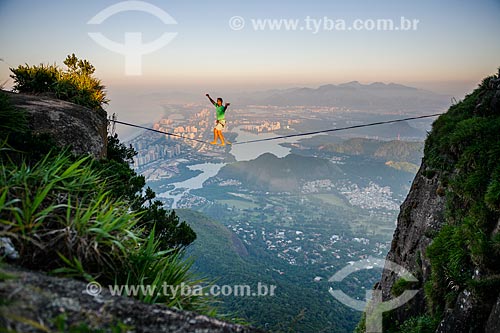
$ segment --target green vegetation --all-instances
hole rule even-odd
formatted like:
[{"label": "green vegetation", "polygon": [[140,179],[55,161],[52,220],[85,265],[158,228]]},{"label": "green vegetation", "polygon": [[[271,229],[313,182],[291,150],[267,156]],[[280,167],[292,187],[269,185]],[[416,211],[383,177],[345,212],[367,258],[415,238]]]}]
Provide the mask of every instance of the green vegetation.
[{"label": "green vegetation", "polygon": [[[9,150],[9,158],[16,161],[20,161],[23,155],[29,156],[33,161],[37,161],[43,158],[54,146],[52,139],[46,135],[33,135],[29,130],[26,111],[15,108],[11,103],[8,94],[0,90],[0,142],[7,146],[14,147],[14,150]],[[0,150],[0,157],[5,158],[5,154],[6,146]],[[18,155],[17,152],[23,152]]]},{"label": "green vegetation", "polygon": [[[500,291],[500,256],[499,235],[493,231],[500,218],[500,128],[500,110],[496,94],[499,75],[485,78],[477,89],[453,106],[434,122],[432,130],[425,143],[424,154],[424,161],[426,168],[423,172],[424,177],[431,179],[437,176],[441,184],[437,190],[437,194],[446,197],[444,224],[440,230],[427,236],[434,239],[425,252],[431,263],[431,276],[424,286],[427,305],[427,314],[409,318],[403,323],[394,322],[389,313],[384,315],[385,328],[388,332],[421,333],[434,332],[443,317],[445,310],[455,307],[458,295],[467,288],[485,306],[492,305]],[[470,327],[474,330],[481,330],[481,324],[489,313],[485,310],[475,314]],[[401,294],[408,286],[406,281],[400,279],[395,282],[391,290],[394,296]],[[359,322],[356,332],[364,332],[364,318]],[[410,214],[411,210],[402,212],[402,216]],[[419,252],[417,261],[422,261]],[[417,262],[417,266],[421,266],[421,262]]]},{"label": "green vegetation", "polygon": [[[56,327],[56,332],[65,333],[106,333],[104,332],[121,333],[129,332],[134,328],[119,322],[113,325],[107,329],[96,329],[91,327],[86,323],[69,323],[68,319],[66,314],[61,314],[55,318],[54,318],[53,322]],[[51,332],[46,328],[48,332]]]},{"label": "green vegetation", "polygon": [[403,333],[434,333],[439,322],[433,317],[428,315],[422,315],[424,316],[414,317],[410,318],[400,325],[399,331]]},{"label": "green vegetation", "polygon": [[317,198],[327,204],[334,206],[337,206],[343,209],[352,211],[353,209],[345,199],[333,193],[319,193],[321,194],[317,194],[307,195],[311,197],[311,200],[316,201]]},{"label": "green vegetation", "polygon": [[264,153],[254,160],[250,161],[237,162],[224,166],[219,173],[219,177],[236,179],[246,184],[253,189],[260,189],[264,188],[269,191],[284,191],[295,192],[300,189],[300,180],[332,179],[339,176],[341,172],[340,168],[327,160],[323,159],[292,154],[279,158],[270,153]]},{"label": "green vegetation", "polygon": [[198,286],[208,284],[205,280],[197,277],[191,270],[193,259],[183,260],[184,253],[176,250],[164,251],[160,250],[160,242],[155,239],[154,229],[141,246],[136,251],[132,251],[129,256],[129,264],[121,275],[115,277],[116,283],[120,285],[136,286],[137,285],[150,286],[150,290],[162,290],[163,292],[150,294],[145,290],[141,290],[137,298],[147,303],[161,303],[178,309],[195,310],[202,313],[210,315],[216,315],[216,310],[210,305],[211,300],[203,295],[199,294],[177,293],[164,289],[164,286],[185,286],[194,289]]},{"label": "green vegetation", "polygon": [[[339,196],[333,193],[286,195],[273,193],[249,192],[244,189],[221,187],[214,184],[197,190],[192,190],[193,194],[206,196],[217,188],[222,196],[225,188],[229,193],[237,193],[258,205],[258,209],[216,205],[209,205],[201,208],[216,221],[194,213],[186,214],[184,210],[177,210],[178,214],[190,222],[198,236],[197,241],[187,250],[196,257],[195,267],[210,276],[220,276],[219,284],[255,284],[259,282],[277,284],[278,297],[246,298],[223,297],[222,309],[239,309],[238,314],[254,322],[256,326],[276,332],[298,331],[302,332],[325,331],[350,332],[359,317],[359,313],[339,303],[327,291],[332,284],[327,282],[327,278],[346,265],[348,260],[375,249],[377,241],[386,242],[393,229],[395,214],[371,216],[366,212],[345,202],[343,207]],[[379,276],[380,270],[359,272],[340,285],[341,289],[362,299],[365,289],[360,289],[360,280],[365,288],[370,288]],[[330,238],[334,233],[348,238],[361,236],[370,238],[370,245],[343,240],[332,245]],[[288,251],[297,261],[297,265],[291,265],[284,257],[279,257],[284,249],[301,247],[300,251]],[[275,237],[277,230],[284,230],[286,237],[283,241],[290,239],[293,244],[280,246]],[[277,245],[278,249],[269,250],[267,240]],[[317,283],[313,280],[317,274],[325,279]],[[296,230],[303,231],[306,236],[295,234]],[[229,227],[233,232],[228,232],[224,225]],[[335,258],[336,252],[341,258]],[[264,241],[262,231],[266,234]],[[244,251],[239,250],[242,244]],[[251,236],[255,230],[255,237]]]},{"label": "green vegetation", "polygon": [[[349,202],[339,189],[346,184],[357,184],[363,187],[369,185],[371,179],[376,179],[376,183],[396,189],[411,182],[415,175],[388,167],[381,161],[369,156],[343,156],[339,163],[334,165],[336,174],[331,178],[332,188],[318,188],[310,193],[301,192],[301,186],[288,193],[270,191],[270,182],[254,181],[255,177],[273,173],[272,177],[283,178],[285,174],[303,183],[302,178],[314,180],[331,177],[333,173],[316,173],[326,160],[339,155],[312,148],[307,154],[307,158],[300,156],[296,160],[308,162],[298,166],[281,158],[266,154],[250,162],[234,163],[239,167],[230,174],[223,169],[217,176],[224,181],[237,176],[241,183],[234,182],[231,186],[220,186],[220,181],[207,181],[201,189],[190,190],[190,194],[207,198],[218,203],[201,202],[195,207],[215,220],[210,224],[211,219],[186,215],[184,211],[178,210],[178,214],[190,222],[199,237],[189,250],[196,258],[195,267],[209,276],[220,277],[219,284],[252,283],[259,281],[276,284],[279,297],[261,298],[241,298],[223,297],[221,305],[223,309],[239,309],[238,314],[251,321],[258,327],[277,332],[319,332],[323,331],[351,332],[359,318],[360,314],[337,302],[328,292],[329,287],[339,287],[353,297],[365,298],[365,289],[360,288],[360,284],[369,289],[379,279],[380,271],[376,269],[359,272],[339,284],[328,283],[327,279],[350,262],[366,255],[383,256],[389,247],[397,215],[396,211],[381,209],[364,209]],[[369,239],[369,244],[353,241],[354,237]],[[247,251],[239,251],[234,242],[243,244]],[[407,194],[407,188],[398,192],[398,199]],[[224,225],[234,234],[228,235]],[[298,155],[290,155],[288,159],[292,160]],[[315,281],[316,275],[324,280]],[[307,168],[308,164],[319,168]],[[340,239],[331,239],[336,234]],[[278,235],[281,230],[285,236]]]},{"label": "green vegetation", "polygon": [[64,70],[55,65],[48,65],[40,64],[39,66],[21,65],[14,69],[10,69],[14,74],[10,76],[14,79],[14,89],[19,92],[26,93],[49,93],[54,95],[54,97],[91,108],[101,108],[103,104],[107,104],[108,100],[106,97],[105,88],[100,81],[93,76],[95,69],[88,61],[79,59],[74,54],[67,56],[64,63],[68,69]]},{"label": "green vegetation", "polygon": [[416,282],[410,281],[409,281],[403,278],[399,278],[393,285],[391,289],[391,294],[396,297],[400,296],[405,290],[412,289],[415,283]]},{"label": "green vegetation", "polygon": [[[4,258],[0,257],[0,282],[6,281],[7,280],[17,278],[14,275],[10,274],[7,273],[2,270],[2,266],[3,264],[2,259]],[[0,302],[0,306],[2,303],[4,302]]]},{"label": "green vegetation", "polygon": [[[121,143],[116,136],[108,138],[108,154],[106,159],[95,160],[89,156],[74,156],[60,147],[55,147],[49,137],[33,135],[27,128],[25,113],[10,104],[7,94],[0,92],[0,119],[4,119],[0,136],[0,236],[9,236],[20,254],[19,263],[25,267],[50,271],[54,274],[77,277],[99,282],[104,285],[113,284],[147,284],[155,288],[165,284],[193,286],[208,282],[195,276],[190,269],[192,261],[184,258],[185,249],[197,236],[185,221],[181,222],[175,212],[163,209],[161,202],[155,200],[155,194],[150,188],[144,189],[145,181],[130,168],[131,159],[137,152]],[[56,97],[95,108],[106,102],[102,86],[92,76],[94,69],[87,61],[71,56],[66,59],[67,71],[61,71],[54,66],[21,66],[14,71],[17,91],[35,93],[55,93]],[[157,298],[142,294],[137,297],[145,302],[166,304],[181,309],[193,310],[210,315],[216,314],[210,299],[204,295],[172,293]]]},{"label": "green vegetation", "polygon": [[[232,233],[220,223],[200,213],[191,210],[179,209],[178,214],[184,219],[190,220],[193,228],[199,236],[197,240],[187,251],[190,253],[197,253],[195,258],[197,262],[194,266],[204,266],[214,276],[220,276],[220,263],[224,263],[226,272],[230,272],[232,267],[244,265],[244,262],[240,256],[242,247],[246,251],[243,244],[238,239],[234,239]],[[207,249],[210,249],[210,253],[207,253]]]},{"label": "green vegetation", "polygon": [[21,112],[11,105],[8,95],[4,93],[0,93],[0,133],[2,133],[2,136],[7,136],[13,133],[26,133],[28,126],[25,113]]},{"label": "green vegetation", "polygon": [[[249,245],[223,225],[231,219],[232,223],[242,217],[239,213],[225,211],[226,218],[215,220],[195,211],[182,209],[177,212],[184,219],[189,220],[198,237],[196,242],[186,250],[195,257],[195,268],[211,276],[218,276],[217,285],[249,285],[254,292],[258,282],[276,285],[275,296],[253,297],[245,297],[223,296],[217,297],[222,310],[230,313],[227,318],[231,318],[235,315],[246,319],[256,326],[274,332],[319,332],[323,331],[350,332],[352,326],[358,319],[359,313],[337,302],[328,292],[328,281],[312,282],[321,265],[310,265],[307,270],[301,265],[290,265],[263,248],[261,243],[256,240]],[[351,284],[347,284],[342,290],[353,290],[357,285],[354,279]],[[257,218],[244,220],[253,224],[260,220]],[[335,262],[335,270],[340,269],[344,264]],[[234,309],[238,309],[238,313],[230,314]],[[265,223],[257,224],[259,230]],[[330,272],[321,272],[322,274],[334,274]]]},{"label": "green vegetation", "polygon": [[410,162],[414,164],[420,164],[423,146],[423,142],[416,142],[395,140],[389,141],[383,141],[372,139],[354,138],[346,140],[341,143],[331,143],[325,144],[322,148],[322,150],[352,155],[366,155],[381,159],[388,161],[405,162]]},{"label": "green vegetation", "polygon": [[[445,217],[445,225],[437,235],[427,250],[427,254],[431,261],[432,275],[425,288],[430,308],[433,314],[440,317],[445,308],[453,306],[459,293],[466,288],[480,294],[485,294],[485,284],[491,295],[496,295],[500,289],[499,280],[492,280],[484,284],[479,281],[488,279],[488,275],[500,274],[500,249],[498,245],[498,236],[493,236],[492,231],[500,216],[500,164],[500,110],[493,105],[494,90],[490,82],[498,79],[498,75],[484,79],[477,89],[459,103],[451,107],[447,113],[438,118],[433,125],[433,129],[426,142],[424,159],[428,167],[441,173],[442,182],[447,185],[445,193],[447,202]],[[472,280],[473,273],[477,269],[483,277]]]},{"label": "green vegetation", "polygon": [[226,205],[229,207],[234,207],[238,209],[253,209],[258,208],[258,205],[252,202],[242,199],[237,199],[231,200],[233,199],[230,199],[226,200],[217,200],[217,203],[222,205]]},{"label": "green vegetation", "polygon": [[[51,321],[56,330],[53,330],[47,325],[31,319],[10,313],[2,313],[1,315],[10,320],[20,323],[33,329],[39,332],[54,333],[103,333],[107,332],[118,333],[122,333],[129,332],[133,327],[124,324],[120,322],[114,323],[105,328],[93,328],[84,322],[72,323],[64,312],[51,320]],[[16,332],[3,328],[2,328],[2,332]]]},{"label": "green vegetation", "polygon": [[61,154],[53,156],[48,155],[33,166],[23,163],[19,165],[8,163],[2,164],[0,201],[2,233],[12,238],[21,256],[20,263],[25,266],[35,268],[55,269],[63,265],[62,257],[68,258],[83,265],[87,273],[96,276],[101,273],[112,272],[123,266],[127,248],[136,248],[139,238],[134,230],[138,221],[137,214],[127,212],[128,206],[125,202],[112,198],[106,190],[106,184],[98,173],[84,166],[88,158],[84,157],[72,162],[67,155]]},{"label": "green vegetation", "polygon": [[[20,253],[19,263],[26,267],[48,270],[68,276],[84,277],[88,280],[96,279],[103,284],[149,284],[153,286],[160,286],[164,283],[175,285],[182,283],[189,285],[202,283],[189,270],[192,263],[182,259],[182,249],[174,246],[169,251],[162,248],[162,237],[155,237],[154,227],[152,233],[142,226],[143,212],[130,211],[130,205],[127,201],[112,196],[106,187],[110,185],[102,175],[88,165],[88,156],[71,161],[69,154],[61,153],[56,155],[49,154],[42,160],[30,167],[25,161],[19,165],[8,162],[2,165],[0,199],[0,234],[11,238]],[[178,294],[163,298],[143,298],[139,296],[143,301],[165,303],[180,308],[202,310],[206,308],[203,298],[184,297]]]},{"label": "green vegetation", "polygon": [[403,162],[387,161],[385,164],[390,167],[395,168],[393,169],[405,171],[411,173],[417,173],[418,169],[419,169],[419,165],[408,162]]},{"label": "green vegetation", "polygon": [[110,191],[113,196],[126,199],[131,205],[132,209],[140,214],[140,225],[146,229],[146,231],[151,231],[154,227],[156,231],[156,237],[159,241],[159,245],[161,249],[166,249],[184,247],[190,244],[196,239],[196,235],[185,221],[180,222],[174,211],[168,211],[163,208],[163,204],[159,200],[154,200],[156,195],[154,191],[148,187],[143,191],[145,184],[144,176],[139,175],[129,166],[133,161],[133,157],[137,154],[132,147],[127,147],[119,141],[117,135],[108,137],[107,158],[98,161],[94,161],[95,168],[110,182]]}]

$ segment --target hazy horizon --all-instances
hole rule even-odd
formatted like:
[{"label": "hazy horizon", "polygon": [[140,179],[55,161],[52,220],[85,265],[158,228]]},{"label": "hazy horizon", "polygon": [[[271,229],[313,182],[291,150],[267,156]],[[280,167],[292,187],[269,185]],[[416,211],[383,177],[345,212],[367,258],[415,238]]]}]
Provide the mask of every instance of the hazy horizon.
[{"label": "hazy horizon", "polygon": [[[201,101],[205,93],[223,96],[237,104],[236,96],[257,91],[298,87],[316,88],[322,85],[358,81],[364,84],[376,82],[392,82],[452,96],[459,100],[474,89],[484,77],[495,73],[500,65],[500,47],[493,32],[500,31],[500,3],[495,0],[485,0],[474,2],[446,0],[442,1],[368,1],[289,1],[284,4],[278,0],[238,1],[122,1],[113,0],[80,2],[57,0],[48,2],[0,0],[0,44],[6,46],[0,52],[0,82],[6,89],[12,86],[9,68],[24,64],[57,64],[61,67],[67,54],[75,53],[79,58],[88,59],[96,68],[96,75],[106,86],[110,103],[105,109],[110,113],[117,112],[122,120],[139,121],[152,121],[143,114],[162,114],[161,106],[155,101],[147,101],[146,95],[164,95],[163,103],[168,103],[176,95],[200,96],[191,102]],[[332,22],[344,21],[351,28],[357,20],[364,24],[381,20],[392,20],[399,30],[370,29],[352,30],[332,29]],[[151,53],[137,56],[143,45],[159,40],[162,34],[176,33],[172,40]],[[258,20],[264,21],[296,21],[298,25],[273,28],[269,25],[258,27]],[[136,47],[124,48],[130,32],[143,44]],[[141,72],[131,74],[125,60],[129,55]],[[413,31],[398,27],[397,22],[416,21]],[[100,32],[109,41],[100,45],[90,36]],[[118,53],[112,51],[113,46],[126,49]],[[138,10],[137,6],[146,7],[146,12]],[[99,24],[88,24],[97,20]]]},{"label": "hazy horizon", "polygon": [[[354,77],[344,80],[335,80],[316,82],[297,82],[285,84],[236,85],[214,84],[169,85],[160,83],[153,84],[148,82],[135,82],[135,84],[130,84],[126,82],[112,82],[109,84],[103,83],[112,90],[123,91],[127,91],[127,88],[137,92],[146,93],[158,93],[165,92],[169,93],[176,92],[184,92],[192,94],[198,94],[203,97],[206,92],[217,91],[223,91],[229,94],[236,94],[245,92],[250,93],[271,90],[281,90],[293,88],[308,88],[315,89],[321,86],[330,84],[337,85],[346,83],[356,81],[364,85],[380,82],[387,84],[392,83],[429,91],[439,94],[448,95],[460,98],[474,90],[484,77],[483,75],[475,80],[453,81],[390,81],[377,80],[371,81],[364,81]],[[486,76],[495,74],[494,67],[491,73],[484,75]]]}]

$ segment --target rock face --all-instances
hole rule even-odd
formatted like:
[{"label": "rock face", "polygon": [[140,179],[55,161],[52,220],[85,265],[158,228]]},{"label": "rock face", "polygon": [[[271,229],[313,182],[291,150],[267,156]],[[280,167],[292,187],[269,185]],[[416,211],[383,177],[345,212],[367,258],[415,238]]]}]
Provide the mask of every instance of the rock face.
[{"label": "rock face", "polygon": [[[441,227],[444,221],[443,217],[445,205],[445,199],[442,192],[438,173],[425,177],[426,165],[422,164],[415,177],[408,195],[401,206],[397,225],[389,252],[386,259],[404,267],[410,271],[415,277],[424,282],[428,280],[430,272],[430,265],[425,255],[427,246],[431,243],[432,237]],[[418,287],[419,292],[406,306],[395,310],[393,317],[401,323],[410,316],[417,316],[425,313],[426,307],[422,282]],[[392,271],[384,270],[381,280],[377,287],[382,291],[382,297],[384,301],[394,297],[391,292],[394,283],[398,280],[398,276]]]},{"label": "rock face", "polygon": [[[159,305],[150,305],[131,298],[116,296],[112,296],[110,292],[104,288],[101,293],[95,296],[86,291],[87,283],[70,279],[52,277],[45,274],[28,271],[4,265],[0,270],[0,298],[3,302],[0,306],[0,327],[6,331],[25,332],[57,331],[54,319],[63,315],[67,318],[65,322],[66,330],[84,323],[90,328],[98,328],[104,332],[111,332],[119,323],[128,326],[123,332],[174,332],[178,333],[197,332],[202,333],[206,332],[225,333],[233,332],[248,333],[257,333],[262,331],[244,326],[226,323],[212,318],[185,311],[178,311]],[[5,274],[10,275],[6,280]]]},{"label": "rock face", "polygon": [[27,111],[30,130],[37,134],[48,134],[53,138],[58,146],[71,146],[74,153],[79,155],[89,153],[98,159],[106,156],[107,124],[107,116],[104,110],[94,110],[68,102],[44,96],[21,94],[7,92],[13,105]]},{"label": "rock face", "polygon": [[[256,333],[261,331],[250,327],[232,324],[190,312],[172,309],[165,306],[147,304],[130,297],[114,296],[105,288],[97,295],[89,294],[86,282],[65,278],[59,278],[13,266],[0,262],[0,331],[11,332],[147,332],[227,332]],[[68,102],[44,96],[6,92],[15,107],[26,110],[30,130],[35,134],[48,134],[59,147],[70,146],[75,155],[90,154],[97,158],[106,158],[107,132],[106,112],[102,110],[93,110]],[[5,258],[14,263],[18,255],[9,238],[0,237],[0,261]]]},{"label": "rock face", "polygon": [[[440,181],[440,174],[426,175],[427,166],[423,163],[414,180],[409,193],[401,208],[391,247],[386,259],[402,266],[409,270],[420,282],[418,286],[411,289],[418,289],[418,294],[404,306],[398,308],[391,313],[390,321],[403,323],[407,318],[425,315],[428,311],[424,293],[423,286],[430,278],[431,265],[426,255],[426,249],[431,243],[433,238],[441,228],[444,222],[444,212],[446,202],[442,185]],[[447,310],[443,319],[437,328],[436,333],[500,332],[500,294],[493,309],[486,300],[477,297],[469,291],[465,290],[459,294],[455,307]],[[395,297],[391,291],[398,278],[397,274],[384,269],[381,280],[375,288],[382,291],[382,300],[386,301]]]},{"label": "rock face", "polygon": [[496,303],[493,308],[491,312],[487,322],[486,325],[485,333],[497,333],[499,329],[500,325],[500,296],[499,296]]},{"label": "rock face", "polygon": [[[442,227],[445,221],[444,215],[446,204],[445,188],[440,180],[444,178],[440,170],[428,170],[424,161],[414,179],[409,193],[401,208],[391,247],[386,259],[404,267],[419,279],[419,284],[410,289],[418,289],[418,293],[411,301],[390,313],[385,320],[392,323],[401,323],[410,318],[424,315],[430,312],[424,294],[424,284],[430,280],[431,265],[426,255],[426,250]],[[443,317],[437,328],[436,333],[454,332],[452,333],[500,332],[500,295],[497,289],[492,288],[488,295],[478,295],[466,289],[460,292],[455,303],[451,307],[446,309]],[[395,298],[392,292],[395,284],[398,280],[398,275],[388,270],[384,270],[380,282],[375,285],[375,290],[380,290],[384,301]],[[490,109],[498,112],[500,108],[500,73],[490,81],[487,89],[492,97],[489,103]],[[480,267],[475,267],[473,279],[480,278],[483,272]],[[476,113],[478,109],[485,101],[479,98],[477,105],[471,109],[470,113]],[[491,232],[491,236],[500,233],[500,219]]]}]

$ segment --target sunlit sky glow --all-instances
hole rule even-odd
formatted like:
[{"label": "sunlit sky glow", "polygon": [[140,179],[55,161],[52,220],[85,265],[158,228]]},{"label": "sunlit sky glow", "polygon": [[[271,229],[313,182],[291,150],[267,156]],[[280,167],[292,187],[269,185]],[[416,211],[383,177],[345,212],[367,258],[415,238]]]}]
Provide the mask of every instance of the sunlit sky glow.
[{"label": "sunlit sky glow", "polygon": [[[109,18],[102,25],[92,26],[86,23],[99,11],[120,1],[70,1],[0,0],[0,57],[6,61],[0,64],[0,83],[8,79],[9,74],[8,65],[51,63],[61,64],[66,55],[74,52],[79,57],[88,59],[97,69],[97,74],[110,89],[121,87],[159,87],[176,90],[219,89],[259,89],[275,87],[312,86],[356,80],[363,82],[395,82],[429,88],[444,92],[459,92],[475,85],[481,78],[494,72],[500,64],[500,44],[497,39],[500,32],[500,0],[467,1],[463,0],[422,1],[386,0],[279,1],[275,0],[231,1],[148,1],[170,14],[179,24],[165,25],[152,15],[142,12],[123,12]],[[397,20],[402,16],[420,20],[417,31],[319,31],[316,35],[309,31],[253,31],[250,19],[278,19],[282,18],[303,19],[307,16],[317,19],[325,17],[344,20],[390,18]],[[108,38],[121,43],[126,31],[141,31],[145,41],[152,41],[166,31],[177,32],[177,37],[166,46],[153,53],[142,57],[143,74],[135,78],[124,74],[124,56],[110,51],[98,45],[88,36],[88,32],[101,32]],[[236,15],[243,17],[247,24],[241,31],[233,31],[228,24],[229,18]]]}]

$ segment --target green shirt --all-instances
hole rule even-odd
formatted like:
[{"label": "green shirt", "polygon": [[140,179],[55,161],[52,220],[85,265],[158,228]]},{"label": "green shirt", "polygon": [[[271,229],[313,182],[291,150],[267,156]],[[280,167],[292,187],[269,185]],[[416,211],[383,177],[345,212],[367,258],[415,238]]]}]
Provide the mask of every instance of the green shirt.
[{"label": "green shirt", "polygon": [[217,120],[225,120],[225,111],[226,109],[224,105],[218,106],[217,103],[214,103],[214,105],[216,108],[216,112]]}]

